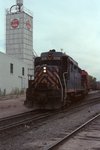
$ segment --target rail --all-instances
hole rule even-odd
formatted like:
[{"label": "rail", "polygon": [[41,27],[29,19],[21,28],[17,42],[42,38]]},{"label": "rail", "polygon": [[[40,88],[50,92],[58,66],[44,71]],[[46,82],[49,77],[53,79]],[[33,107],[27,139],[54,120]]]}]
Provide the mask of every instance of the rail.
[{"label": "rail", "polygon": [[55,144],[48,148],[47,150],[57,150],[60,146],[61,145],[63,144],[69,139],[77,133],[86,126],[93,121],[99,117],[100,117],[100,113],[96,115],[90,119],[88,121],[84,123],[73,131],[62,139]]},{"label": "rail", "polygon": [[43,112],[43,113],[36,111],[30,111],[28,112],[27,112],[20,114],[12,116],[11,116],[4,118],[0,119],[0,131],[2,131],[15,127],[22,125],[26,125],[28,123],[32,123],[30,122],[36,121],[42,119],[43,119],[50,116],[50,112]]}]

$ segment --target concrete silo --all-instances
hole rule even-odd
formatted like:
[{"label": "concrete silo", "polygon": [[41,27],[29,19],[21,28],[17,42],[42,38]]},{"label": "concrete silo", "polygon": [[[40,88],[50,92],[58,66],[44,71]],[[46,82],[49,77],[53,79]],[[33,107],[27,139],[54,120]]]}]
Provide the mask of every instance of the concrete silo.
[{"label": "concrete silo", "polygon": [[30,11],[24,9],[23,4],[23,0],[17,0],[15,5],[11,6],[11,8],[6,10],[6,53],[9,55],[13,56],[22,60],[26,63],[27,63],[29,69],[32,69],[33,67],[33,18],[31,12],[28,12]]}]

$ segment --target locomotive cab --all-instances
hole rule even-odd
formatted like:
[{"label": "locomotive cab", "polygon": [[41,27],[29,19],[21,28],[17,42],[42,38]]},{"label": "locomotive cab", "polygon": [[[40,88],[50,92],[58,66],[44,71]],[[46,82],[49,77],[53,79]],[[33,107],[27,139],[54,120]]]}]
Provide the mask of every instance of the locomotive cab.
[{"label": "locomotive cab", "polygon": [[61,60],[62,68],[63,72],[66,72],[68,67],[68,56],[62,56]]},{"label": "locomotive cab", "polygon": [[62,73],[61,79],[63,84],[64,80],[66,80],[66,85],[67,83],[69,71],[68,68],[68,56],[62,56],[61,61],[61,75]]}]

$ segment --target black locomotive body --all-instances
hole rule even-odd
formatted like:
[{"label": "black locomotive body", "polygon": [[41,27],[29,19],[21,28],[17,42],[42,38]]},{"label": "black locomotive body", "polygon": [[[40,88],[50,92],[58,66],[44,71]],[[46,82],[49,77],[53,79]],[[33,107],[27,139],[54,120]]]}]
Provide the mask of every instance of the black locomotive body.
[{"label": "black locomotive body", "polygon": [[40,57],[35,58],[34,67],[34,80],[29,80],[29,86],[26,92],[26,97],[25,104],[28,106],[34,107],[40,109],[55,109],[60,108],[64,106],[73,100],[74,100],[74,97],[78,96],[82,96],[88,93],[88,73],[83,70],[82,70],[78,67],[78,63],[75,61],[69,56],[61,52],[57,52],[54,50],[49,50],[51,51],[42,53]]}]

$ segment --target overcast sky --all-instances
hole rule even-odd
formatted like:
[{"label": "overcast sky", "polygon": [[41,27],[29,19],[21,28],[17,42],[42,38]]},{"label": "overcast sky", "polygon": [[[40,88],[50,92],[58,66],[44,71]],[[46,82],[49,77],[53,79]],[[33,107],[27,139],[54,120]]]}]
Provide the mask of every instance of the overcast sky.
[{"label": "overcast sky", "polygon": [[[41,52],[46,51],[50,49],[55,49],[59,51],[61,49],[69,55],[78,62],[79,66],[83,69],[87,70],[89,74],[97,78],[97,80],[100,80],[100,26],[100,0],[38,0],[24,0],[24,6],[33,12],[33,47],[37,54],[39,55]],[[16,0],[7,0],[5,1],[1,1],[0,8],[0,41],[0,51],[6,52],[5,51],[5,10],[6,8],[10,8],[12,5],[16,3]]]}]

